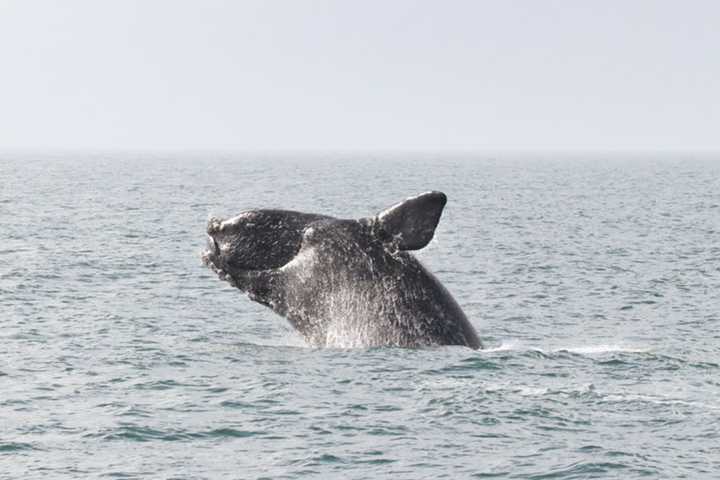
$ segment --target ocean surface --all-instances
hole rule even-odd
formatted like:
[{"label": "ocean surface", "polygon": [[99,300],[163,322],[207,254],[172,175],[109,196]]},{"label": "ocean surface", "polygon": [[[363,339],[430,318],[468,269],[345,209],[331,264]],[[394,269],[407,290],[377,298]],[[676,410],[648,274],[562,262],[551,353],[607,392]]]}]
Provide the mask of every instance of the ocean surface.
[{"label": "ocean surface", "polygon": [[[720,160],[693,156],[551,155],[499,156],[385,155],[93,154],[71,155],[0,154],[0,479],[120,478],[207,479],[391,478],[395,479],[488,478],[547,479],[720,478]],[[229,216],[250,208],[278,207],[350,218],[369,216],[405,198],[429,190],[443,190],[450,198],[433,242],[417,256],[451,290],[486,344],[481,352],[459,347],[415,349],[316,349],[307,347],[283,319],[220,280],[200,262],[208,215]]]}]

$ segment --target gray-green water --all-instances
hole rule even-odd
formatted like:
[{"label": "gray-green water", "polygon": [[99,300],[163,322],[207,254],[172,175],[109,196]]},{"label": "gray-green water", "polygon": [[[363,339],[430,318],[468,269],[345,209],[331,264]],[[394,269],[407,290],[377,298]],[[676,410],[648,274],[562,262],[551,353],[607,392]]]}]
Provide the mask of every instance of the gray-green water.
[{"label": "gray-green water", "polygon": [[[720,471],[720,163],[683,158],[450,158],[428,156],[334,156],[295,158],[206,155],[164,155],[0,156],[0,478],[485,478],[718,478]],[[434,241],[417,256],[447,285],[478,330],[487,348],[477,352],[457,347],[427,349],[319,350],[307,348],[283,320],[218,280],[199,260],[208,214],[231,215],[251,207],[281,207],[345,217],[367,216],[405,197],[434,188],[448,194],[449,202]]]}]

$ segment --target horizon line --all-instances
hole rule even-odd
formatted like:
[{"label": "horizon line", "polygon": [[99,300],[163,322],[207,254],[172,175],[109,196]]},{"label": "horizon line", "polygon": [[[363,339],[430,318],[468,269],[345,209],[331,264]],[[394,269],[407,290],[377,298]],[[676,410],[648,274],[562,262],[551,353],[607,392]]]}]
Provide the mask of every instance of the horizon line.
[{"label": "horizon line", "polygon": [[262,155],[322,155],[335,154],[342,155],[365,154],[408,154],[431,155],[442,154],[465,155],[540,154],[703,154],[720,154],[720,148],[684,147],[637,147],[633,148],[621,147],[510,147],[488,148],[415,148],[411,147],[387,148],[356,147],[350,148],[316,147],[312,148],[266,147],[243,148],[237,147],[137,147],[0,147],[0,154],[27,154],[50,155],[79,154],[85,155],[106,154],[182,154]]}]

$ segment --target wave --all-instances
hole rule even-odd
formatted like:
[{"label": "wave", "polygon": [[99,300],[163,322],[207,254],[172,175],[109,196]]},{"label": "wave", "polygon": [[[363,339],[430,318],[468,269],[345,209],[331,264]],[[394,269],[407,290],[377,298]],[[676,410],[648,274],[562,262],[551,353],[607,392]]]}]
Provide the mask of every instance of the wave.
[{"label": "wave", "polygon": [[28,450],[36,450],[36,447],[29,443],[21,442],[0,442],[0,453],[12,452]]},{"label": "wave", "polygon": [[527,385],[519,385],[507,383],[490,383],[485,385],[484,392],[492,392],[516,394],[524,397],[561,396],[571,396],[575,397],[582,396],[597,396],[596,387],[591,383],[587,383],[576,385],[566,385],[553,388]]},{"label": "wave", "polygon": [[[559,479],[582,478],[595,478],[600,476],[604,477],[609,475],[623,477],[631,472],[643,476],[654,476],[658,472],[652,468],[640,467],[627,463],[604,461],[585,461],[583,462],[575,462],[565,466],[559,467],[549,471],[529,475],[527,478],[532,479]],[[626,471],[626,474],[621,474],[620,471]]]},{"label": "wave", "polygon": [[720,404],[714,404],[670,395],[609,391],[598,390],[593,383],[572,384],[550,387],[545,387],[533,385],[516,385],[509,383],[487,384],[484,392],[494,392],[516,394],[523,397],[562,397],[583,398],[597,403],[614,404],[650,404],[667,407],[684,407],[696,409],[716,411],[720,409]]},{"label": "wave", "polygon": [[552,350],[553,353],[566,352],[584,355],[588,355],[610,353],[649,353],[652,349],[620,345],[609,345],[605,344],[603,345],[594,345],[558,348]]},{"label": "wave", "polygon": [[189,441],[199,439],[225,438],[229,437],[234,438],[241,438],[265,435],[265,432],[259,431],[240,430],[228,427],[224,427],[203,431],[193,432],[181,430],[170,430],[168,431],[155,429],[147,426],[131,425],[123,425],[113,429],[107,429],[99,432],[86,434],[85,437],[99,438],[110,441],[117,440],[141,442],[154,441]]},{"label": "wave", "polygon": [[695,401],[667,396],[644,394],[623,393],[621,394],[609,394],[602,397],[599,401],[610,403],[647,403],[664,406],[681,406],[711,410],[720,410],[720,405],[716,405]]},{"label": "wave", "polygon": [[571,346],[551,347],[551,348],[528,345],[519,340],[510,339],[502,341],[498,346],[483,349],[482,352],[489,353],[513,351],[522,352],[536,352],[544,354],[553,354],[566,352],[581,355],[596,355],[608,353],[650,353],[652,349],[645,347],[641,347],[618,344],[607,344],[589,345]]}]

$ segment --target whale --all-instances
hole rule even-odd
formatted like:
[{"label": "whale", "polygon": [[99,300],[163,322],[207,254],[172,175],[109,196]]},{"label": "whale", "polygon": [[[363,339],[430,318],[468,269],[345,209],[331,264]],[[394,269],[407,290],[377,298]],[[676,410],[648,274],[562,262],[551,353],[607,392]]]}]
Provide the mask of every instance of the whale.
[{"label": "whale", "polygon": [[246,294],[251,300],[267,307],[287,320],[312,347],[351,348],[398,347],[411,348],[456,345],[477,349],[482,347],[478,334],[452,295],[441,283],[411,252],[424,248],[432,239],[447,201],[446,194],[436,191],[430,191],[404,200],[371,216],[357,219],[342,219],[325,215],[278,209],[251,209],[225,220],[210,216],[206,230],[206,246],[201,260],[222,279]]}]

